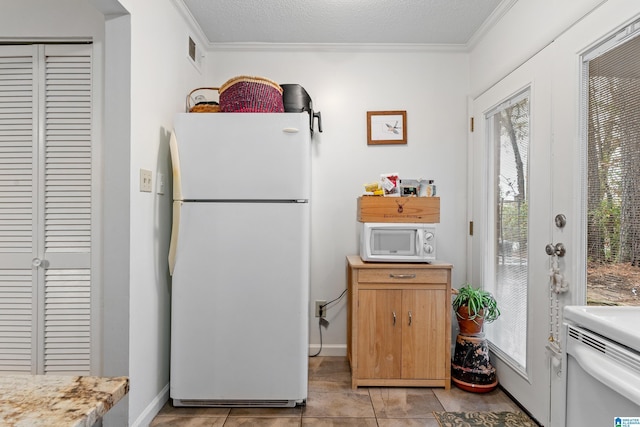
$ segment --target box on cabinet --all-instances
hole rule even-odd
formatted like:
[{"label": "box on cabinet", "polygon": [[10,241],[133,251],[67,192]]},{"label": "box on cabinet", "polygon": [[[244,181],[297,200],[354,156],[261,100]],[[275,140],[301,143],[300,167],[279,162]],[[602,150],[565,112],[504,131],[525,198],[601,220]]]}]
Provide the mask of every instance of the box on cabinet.
[{"label": "box on cabinet", "polygon": [[362,196],[358,198],[358,222],[395,222],[436,223],[440,222],[440,197],[391,197],[369,196]]}]

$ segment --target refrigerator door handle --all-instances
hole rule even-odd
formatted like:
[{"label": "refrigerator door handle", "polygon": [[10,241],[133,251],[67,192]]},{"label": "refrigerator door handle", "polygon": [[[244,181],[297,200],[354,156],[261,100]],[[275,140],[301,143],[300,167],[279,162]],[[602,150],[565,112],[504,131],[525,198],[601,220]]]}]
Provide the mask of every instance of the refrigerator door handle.
[{"label": "refrigerator door handle", "polygon": [[172,187],[173,185],[173,200],[183,200],[182,193],[181,177],[180,164],[180,158],[178,148],[177,139],[175,131],[171,133],[169,145],[170,145],[170,153],[172,162],[173,180]]},{"label": "refrigerator door handle", "polygon": [[169,270],[171,277],[174,271],[176,260],[176,252],[178,243],[179,233],[180,215],[181,207],[183,202],[177,201],[173,203],[173,215],[171,236],[169,252],[168,259]]}]

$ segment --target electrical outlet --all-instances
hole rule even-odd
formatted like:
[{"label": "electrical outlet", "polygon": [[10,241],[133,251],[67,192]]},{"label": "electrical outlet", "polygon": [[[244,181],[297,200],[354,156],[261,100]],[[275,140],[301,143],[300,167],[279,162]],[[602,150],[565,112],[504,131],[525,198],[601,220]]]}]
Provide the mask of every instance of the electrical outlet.
[{"label": "electrical outlet", "polygon": [[140,191],[143,192],[151,192],[152,190],[152,172],[148,170],[140,169]]},{"label": "electrical outlet", "polygon": [[315,317],[325,318],[326,316],[326,300],[316,300],[315,303]]}]

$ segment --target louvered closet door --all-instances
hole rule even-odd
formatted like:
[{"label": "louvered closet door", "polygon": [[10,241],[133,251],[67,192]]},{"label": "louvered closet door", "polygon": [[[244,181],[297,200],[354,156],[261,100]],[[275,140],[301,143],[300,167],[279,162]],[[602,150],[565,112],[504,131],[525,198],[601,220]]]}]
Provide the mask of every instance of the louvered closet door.
[{"label": "louvered closet door", "polygon": [[36,359],[36,347],[35,342],[37,327],[36,293],[37,285],[32,266],[32,259],[37,255],[36,234],[37,230],[36,211],[37,163],[36,110],[37,84],[34,69],[34,48],[29,46],[3,46],[0,50],[0,371],[19,372],[34,372]]},{"label": "louvered closet door", "polygon": [[[24,94],[25,117],[16,122],[14,107],[1,108],[0,117],[0,135],[14,135],[3,140],[0,176],[9,177],[0,184],[9,188],[0,203],[0,209],[10,211],[0,221],[0,240],[8,255],[8,265],[0,264],[0,307],[11,306],[6,315],[0,314],[0,370],[10,371],[25,370],[40,373],[90,373],[91,349],[91,172],[91,64],[90,47],[86,45],[47,45],[30,47],[33,67],[30,99]],[[0,99],[14,99],[8,95],[16,90],[15,80],[8,79],[6,85],[0,89]],[[12,50],[2,47],[0,55],[7,64],[15,61]],[[22,184],[15,184],[13,170],[19,167]],[[29,229],[21,229],[22,223],[29,223]]]},{"label": "louvered closet door", "polygon": [[44,170],[44,201],[43,235],[42,246],[45,261],[44,330],[44,349],[43,360],[45,372],[77,372],[88,373],[90,369],[91,277],[90,265],[91,237],[91,87],[92,75],[90,47],[86,45],[69,45],[63,46],[45,45],[44,102],[40,103],[44,116],[44,135],[42,135],[40,170]]}]

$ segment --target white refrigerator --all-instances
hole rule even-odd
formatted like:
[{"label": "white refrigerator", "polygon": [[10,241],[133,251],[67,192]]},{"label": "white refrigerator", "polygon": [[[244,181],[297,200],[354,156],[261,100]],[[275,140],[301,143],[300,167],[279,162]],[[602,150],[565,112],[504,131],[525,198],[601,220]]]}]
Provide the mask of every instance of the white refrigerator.
[{"label": "white refrigerator", "polygon": [[169,261],[172,278],[171,357],[170,393],[174,406],[293,406],[306,403],[308,372],[308,332],[310,253],[310,195],[311,139],[308,113],[185,113],[177,115],[170,145],[173,170],[173,225]]}]

